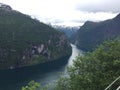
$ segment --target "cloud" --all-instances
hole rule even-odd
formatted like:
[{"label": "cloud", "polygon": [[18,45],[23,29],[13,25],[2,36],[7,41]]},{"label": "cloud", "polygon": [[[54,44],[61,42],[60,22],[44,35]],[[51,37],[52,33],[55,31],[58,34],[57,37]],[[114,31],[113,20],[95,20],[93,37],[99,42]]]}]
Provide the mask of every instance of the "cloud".
[{"label": "cloud", "polygon": [[72,26],[77,25],[81,25],[86,21],[88,20],[93,21],[100,21],[115,17],[119,12],[120,10],[120,0],[28,0],[0,0],[0,2],[6,3],[6,4],[10,5],[14,9],[19,11],[25,14],[31,15],[33,17],[31,18],[36,18],[42,22],[47,23],[62,25],[68,25]]},{"label": "cloud", "polygon": [[98,0],[94,1],[96,0],[91,0],[87,2],[86,0],[84,2],[80,2],[76,5],[76,9],[80,11],[93,12],[107,12],[120,13],[120,0]]},{"label": "cloud", "polygon": [[57,24],[55,25],[60,25],[75,26],[79,26],[83,25],[86,21],[93,21],[97,22],[102,21],[108,19],[114,18],[117,14],[116,13],[106,12],[95,12],[97,13],[93,12],[89,12],[75,11],[70,11],[72,12],[67,12],[67,14],[62,17],[60,16],[62,15],[58,15],[55,17],[54,18],[45,16],[40,17],[40,14],[36,16],[34,15],[35,18],[39,19],[39,20],[44,22],[45,23],[50,23],[54,25]]}]

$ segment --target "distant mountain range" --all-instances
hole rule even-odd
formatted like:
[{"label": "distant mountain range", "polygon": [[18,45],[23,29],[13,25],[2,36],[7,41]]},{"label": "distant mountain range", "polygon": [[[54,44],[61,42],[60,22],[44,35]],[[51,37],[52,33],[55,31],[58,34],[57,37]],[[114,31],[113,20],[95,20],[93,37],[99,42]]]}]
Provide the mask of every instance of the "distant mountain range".
[{"label": "distant mountain range", "polygon": [[115,37],[120,37],[120,14],[115,17],[115,18],[100,22],[95,22],[89,21],[85,22],[85,24],[77,31],[76,36],[74,40],[74,42],[79,48],[87,51],[91,51],[95,49],[93,48],[95,48],[102,43],[107,40],[117,38]]},{"label": "distant mountain range", "polygon": [[7,5],[0,3],[0,69],[8,69],[19,68],[21,67],[34,65],[50,61],[55,60],[71,55],[71,47],[68,41],[66,36],[62,33],[47,25],[35,19],[33,19],[29,16],[21,13],[12,9],[9,5]]},{"label": "distant mountain range", "polygon": [[68,38],[69,38],[75,33],[79,30],[80,27],[78,26],[63,26],[53,25],[53,27],[57,30],[65,33]]}]

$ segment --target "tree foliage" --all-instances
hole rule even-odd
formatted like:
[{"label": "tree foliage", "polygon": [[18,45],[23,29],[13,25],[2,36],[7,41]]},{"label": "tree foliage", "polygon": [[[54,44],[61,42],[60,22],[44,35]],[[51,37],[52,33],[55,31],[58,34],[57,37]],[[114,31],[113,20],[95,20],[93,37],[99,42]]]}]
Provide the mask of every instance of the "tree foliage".
[{"label": "tree foliage", "polygon": [[[102,45],[99,46],[95,51],[87,53],[85,56],[78,56],[74,62],[73,66],[69,67],[68,70],[69,77],[65,77],[58,80],[57,85],[55,89],[56,90],[103,90],[112,82],[118,77],[120,76],[120,40],[118,39],[114,40],[112,40],[108,42],[106,42]],[[116,89],[120,84],[120,80],[119,80],[113,84],[109,89],[110,90],[116,90]]]},{"label": "tree foliage", "polygon": [[45,87],[41,86],[41,84],[37,82],[36,82],[33,80],[29,82],[27,86],[23,86],[21,90],[39,90],[37,89],[42,90],[48,90],[48,87],[46,85]]},{"label": "tree foliage", "polygon": [[29,82],[27,86],[23,86],[21,90],[38,90],[36,89],[40,87],[40,83],[38,83],[32,80],[32,81]]}]

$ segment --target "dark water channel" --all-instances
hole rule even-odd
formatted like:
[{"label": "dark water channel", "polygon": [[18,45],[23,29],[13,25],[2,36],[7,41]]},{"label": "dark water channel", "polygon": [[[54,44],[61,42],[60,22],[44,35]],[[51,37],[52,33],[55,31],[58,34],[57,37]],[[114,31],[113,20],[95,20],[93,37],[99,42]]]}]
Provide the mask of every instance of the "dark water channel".
[{"label": "dark water channel", "polygon": [[22,68],[20,69],[8,70],[4,70],[0,71],[0,90],[20,90],[22,86],[26,85],[29,81],[34,80],[41,83],[42,85],[46,85],[50,83],[50,84],[54,84],[58,78],[59,78],[61,74],[60,73],[61,71],[64,75],[66,72],[66,67],[73,64],[72,63],[72,62],[78,54],[81,54],[81,51],[78,49],[77,49],[75,45],[71,44],[72,48],[72,55],[69,57],[63,58],[60,60],[59,60],[52,62],[47,63],[35,66]]}]

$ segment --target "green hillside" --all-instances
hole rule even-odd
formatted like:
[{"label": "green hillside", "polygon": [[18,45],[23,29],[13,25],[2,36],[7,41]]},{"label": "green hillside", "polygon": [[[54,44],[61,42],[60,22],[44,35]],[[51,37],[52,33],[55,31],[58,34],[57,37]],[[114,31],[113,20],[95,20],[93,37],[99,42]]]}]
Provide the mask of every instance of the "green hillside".
[{"label": "green hillside", "polygon": [[20,67],[33,65],[41,63],[48,61],[59,59],[59,58],[67,56],[71,54],[71,49],[70,45],[67,40],[65,35],[62,33],[57,31],[51,27],[43,23],[42,23],[35,19],[33,19],[29,16],[21,13],[10,8],[1,8],[0,6],[0,69],[11,69]]},{"label": "green hillside", "polygon": [[108,20],[100,22],[95,22],[87,21],[78,31],[76,36],[76,40],[75,42],[78,47],[84,50],[89,51],[95,50],[93,49],[95,48],[100,44],[107,40],[112,39],[113,39],[120,36],[120,14],[115,17],[115,18]]}]

